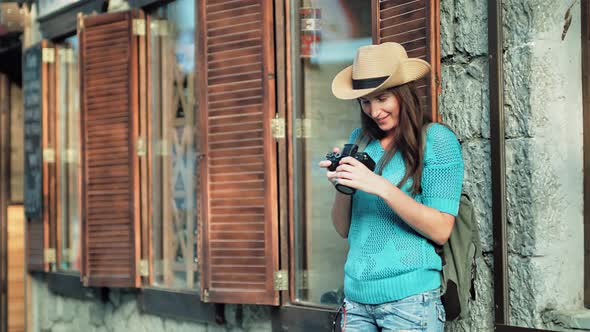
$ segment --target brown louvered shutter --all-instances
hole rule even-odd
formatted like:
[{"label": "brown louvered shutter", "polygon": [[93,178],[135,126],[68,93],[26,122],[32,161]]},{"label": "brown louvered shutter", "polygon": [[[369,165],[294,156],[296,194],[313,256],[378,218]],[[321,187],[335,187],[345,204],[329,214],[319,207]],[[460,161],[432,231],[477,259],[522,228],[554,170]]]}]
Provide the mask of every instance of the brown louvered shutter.
[{"label": "brown louvered shutter", "polygon": [[48,41],[43,41],[23,51],[23,77],[25,164],[24,166],[25,180],[24,200],[26,220],[26,239],[27,267],[29,271],[49,271],[55,261],[55,218],[53,218],[55,194],[51,185],[56,180],[54,174],[55,151],[53,145],[53,139],[54,127],[52,121],[52,114],[55,110],[54,100],[55,92],[55,50]]},{"label": "brown louvered shutter", "polygon": [[439,7],[439,0],[373,0],[373,7],[376,11],[373,17],[373,40],[376,45],[385,42],[396,42],[402,44],[410,57],[420,58],[430,63],[432,67],[432,73],[425,78],[417,81],[418,92],[434,121],[439,121],[437,109],[437,96],[439,92],[440,72],[440,47],[439,28],[440,24]]},{"label": "brown louvered shutter", "polygon": [[89,286],[136,287],[140,285],[139,265],[140,261],[140,182],[139,173],[140,157],[144,151],[142,144],[146,140],[140,138],[139,52],[143,39],[137,35],[145,31],[145,24],[137,24],[142,15],[138,10],[79,18],[78,24],[81,103],[81,135],[83,182],[82,188],[83,264],[82,269],[84,283]]},{"label": "brown louvered shutter", "polygon": [[275,96],[272,0],[248,0],[234,1],[210,0],[199,2],[200,40],[198,62],[198,75],[199,111],[201,115],[200,145],[204,156],[201,161],[202,224],[201,245],[201,284],[203,301],[210,302],[265,304],[278,304],[278,292],[274,290],[273,277],[278,265],[278,256],[276,146],[271,130],[270,122],[275,115]]}]

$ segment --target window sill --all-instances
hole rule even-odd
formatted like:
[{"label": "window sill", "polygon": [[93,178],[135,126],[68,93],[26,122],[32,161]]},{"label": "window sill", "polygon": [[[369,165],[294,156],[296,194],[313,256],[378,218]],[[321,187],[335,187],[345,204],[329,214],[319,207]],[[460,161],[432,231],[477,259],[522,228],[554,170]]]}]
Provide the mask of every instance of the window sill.
[{"label": "window sill", "polygon": [[97,299],[104,300],[106,297],[106,289],[102,288],[92,288],[84,287],[80,279],[80,275],[78,273],[56,272],[47,272],[45,275],[45,279],[49,288],[53,293],[61,296],[83,300]]},{"label": "window sill", "polygon": [[166,316],[179,319],[201,322],[216,323],[216,318],[215,305],[210,303],[205,303],[200,300],[200,296],[198,291],[188,291],[148,288],[142,289],[138,300],[141,310],[146,313],[161,316]]},{"label": "window sill", "polygon": [[544,314],[545,317],[555,324],[561,327],[568,329],[573,329],[590,330],[590,310],[585,308],[580,309],[564,310],[553,310],[548,312]]},{"label": "window sill", "polygon": [[82,0],[73,3],[48,14],[37,18],[42,35],[45,39],[54,39],[67,36],[72,35],[76,32],[77,24],[77,17],[78,13],[89,14],[93,12],[103,13],[106,10],[108,2],[107,0]]},{"label": "window sill", "polygon": [[[332,331],[332,323],[336,314],[335,310],[313,308],[293,305],[285,305],[275,309],[279,312],[274,314],[273,315],[273,331],[284,331],[295,332],[299,331],[303,332],[312,331]],[[337,331],[339,330],[340,322],[339,319],[336,323]]]}]

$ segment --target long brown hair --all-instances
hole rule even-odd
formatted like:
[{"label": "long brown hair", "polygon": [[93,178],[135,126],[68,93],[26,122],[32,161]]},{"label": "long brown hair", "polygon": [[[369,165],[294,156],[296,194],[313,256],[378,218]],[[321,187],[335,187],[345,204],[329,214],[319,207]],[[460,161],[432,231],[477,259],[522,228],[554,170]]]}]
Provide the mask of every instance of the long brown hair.
[{"label": "long brown hair", "polygon": [[[411,191],[414,195],[421,192],[421,177],[423,165],[422,136],[422,127],[431,121],[427,113],[423,111],[420,98],[418,97],[414,81],[406,84],[390,88],[385,91],[390,91],[397,98],[399,105],[399,120],[398,124],[394,129],[394,139],[379,162],[376,171],[379,175],[398,150],[402,155],[406,166],[404,178],[396,185],[401,188],[409,178],[412,178],[412,184]],[[367,135],[372,139],[380,139],[386,136],[386,132],[382,131],[372,118],[365,114],[359,100],[361,107],[361,115],[362,129],[361,136]]]}]

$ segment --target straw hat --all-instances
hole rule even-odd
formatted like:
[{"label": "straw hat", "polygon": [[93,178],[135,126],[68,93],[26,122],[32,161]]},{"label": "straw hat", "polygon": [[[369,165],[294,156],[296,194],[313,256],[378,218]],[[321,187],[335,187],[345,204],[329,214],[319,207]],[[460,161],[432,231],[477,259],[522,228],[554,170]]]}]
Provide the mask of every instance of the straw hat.
[{"label": "straw hat", "polygon": [[346,100],[355,99],[369,94],[373,92],[400,85],[419,79],[427,75],[430,70],[430,65],[426,61],[415,58],[408,58],[406,51],[399,43],[387,42],[379,45],[371,45],[360,47],[357,52],[352,66],[347,67],[335,76],[332,83],[332,92],[337,98]]}]

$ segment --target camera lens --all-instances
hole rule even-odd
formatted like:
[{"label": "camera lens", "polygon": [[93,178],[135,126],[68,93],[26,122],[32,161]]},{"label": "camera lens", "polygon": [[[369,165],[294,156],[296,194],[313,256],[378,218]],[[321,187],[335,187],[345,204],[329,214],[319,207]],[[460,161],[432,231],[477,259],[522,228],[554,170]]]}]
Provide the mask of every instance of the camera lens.
[{"label": "camera lens", "polygon": [[356,189],[339,184],[336,184],[335,186],[338,191],[342,193],[347,195],[351,195],[355,193]]}]

